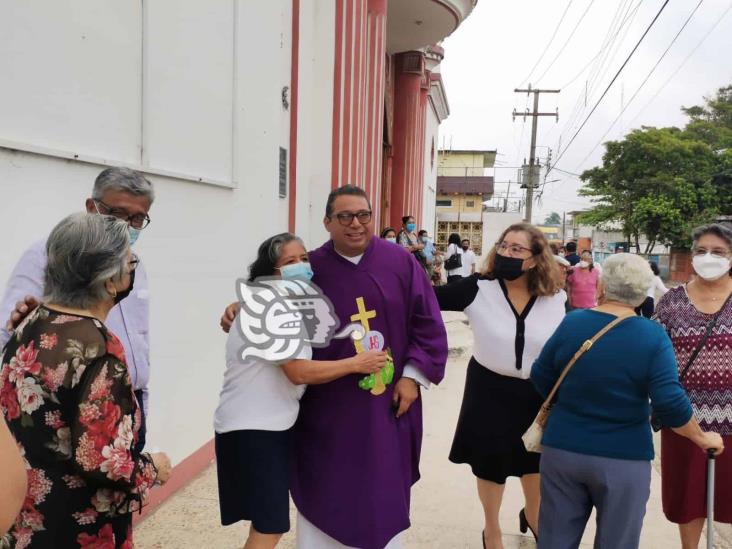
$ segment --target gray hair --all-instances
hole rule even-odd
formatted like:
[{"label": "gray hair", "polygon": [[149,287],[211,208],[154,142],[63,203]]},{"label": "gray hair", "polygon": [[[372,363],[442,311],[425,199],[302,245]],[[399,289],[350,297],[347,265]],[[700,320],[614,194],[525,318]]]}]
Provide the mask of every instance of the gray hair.
[{"label": "gray hair", "polygon": [[255,261],[249,267],[249,276],[248,280],[251,282],[262,276],[270,276],[274,275],[275,266],[281,255],[283,247],[290,242],[295,241],[301,244],[305,248],[304,242],[296,235],[287,232],[275,235],[264,241],[259,247]]},{"label": "gray hair", "polygon": [[718,237],[726,242],[727,246],[732,249],[732,231],[728,226],[717,223],[703,225],[694,229],[692,233],[693,246],[695,246],[700,238],[708,234],[711,234]]},{"label": "gray hair", "polygon": [[642,304],[652,283],[654,276],[648,261],[639,255],[628,253],[619,253],[611,256],[602,263],[603,271],[601,277],[607,299],[627,304],[636,307]]},{"label": "gray hair", "polygon": [[155,196],[152,183],[140,172],[124,167],[111,167],[102,171],[97,177],[95,181],[91,197],[95,200],[103,200],[103,196],[110,191],[122,191],[137,196],[142,196],[148,199],[151,205],[153,203]]},{"label": "gray hair", "polygon": [[86,309],[110,297],[105,284],[108,280],[121,277],[127,269],[128,255],[130,245],[127,223],[110,216],[85,213],[77,213],[64,218],[51,232],[46,245],[48,259],[45,271],[44,301],[68,307]]}]

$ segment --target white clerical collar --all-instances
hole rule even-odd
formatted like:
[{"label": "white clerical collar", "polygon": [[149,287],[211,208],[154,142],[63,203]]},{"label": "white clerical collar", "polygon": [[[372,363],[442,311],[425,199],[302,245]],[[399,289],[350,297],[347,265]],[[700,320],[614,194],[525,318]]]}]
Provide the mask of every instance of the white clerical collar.
[{"label": "white clerical collar", "polygon": [[363,253],[357,256],[351,257],[345,255],[340,252],[334,246],[334,249],[338,255],[353,263],[354,265],[358,265],[363,257]]}]

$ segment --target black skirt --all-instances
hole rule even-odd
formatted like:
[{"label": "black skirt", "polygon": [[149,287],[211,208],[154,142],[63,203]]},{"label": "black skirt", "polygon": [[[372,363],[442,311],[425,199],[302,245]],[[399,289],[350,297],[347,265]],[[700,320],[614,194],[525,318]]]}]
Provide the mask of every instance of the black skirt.
[{"label": "black skirt", "polygon": [[503,484],[509,476],[520,477],[527,474],[539,474],[540,454],[526,451],[521,438],[535,418],[543,401],[530,381],[498,374],[487,369],[472,358],[468,366],[465,389],[459,418],[449,458],[454,463],[470,465],[475,476],[481,479]]},{"label": "black skirt", "polygon": [[290,485],[289,468],[291,431],[239,430],[215,435],[215,441],[221,521],[222,525],[229,525],[242,520],[250,520],[256,531],[265,534],[281,534],[290,530],[289,509],[289,489]]}]

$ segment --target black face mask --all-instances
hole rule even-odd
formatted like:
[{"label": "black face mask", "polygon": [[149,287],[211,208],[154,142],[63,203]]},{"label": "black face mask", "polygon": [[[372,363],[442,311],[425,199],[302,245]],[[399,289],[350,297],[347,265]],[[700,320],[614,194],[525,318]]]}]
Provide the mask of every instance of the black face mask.
[{"label": "black face mask", "polygon": [[523,273],[523,265],[524,259],[508,257],[498,254],[496,254],[493,270],[493,274],[496,278],[510,281],[518,279]]},{"label": "black face mask", "polygon": [[462,246],[462,248],[464,251],[468,251],[469,247],[470,246]]},{"label": "black face mask", "polygon": [[114,298],[114,304],[116,305],[120,303],[124,299],[129,296],[132,290],[134,285],[135,275],[136,270],[133,270],[130,274],[130,283],[127,289],[123,290],[117,292],[116,296]]}]

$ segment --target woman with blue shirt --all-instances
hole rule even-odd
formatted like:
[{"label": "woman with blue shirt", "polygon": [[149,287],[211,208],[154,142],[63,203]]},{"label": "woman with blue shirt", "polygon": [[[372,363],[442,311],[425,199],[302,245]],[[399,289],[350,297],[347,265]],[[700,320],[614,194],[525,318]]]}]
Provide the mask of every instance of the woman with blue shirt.
[{"label": "woman with blue shirt", "polygon": [[595,548],[637,548],[650,489],[651,464],[654,454],[649,418],[650,413],[649,398],[654,411],[664,424],[693,441],[702,450],[713,449],[719,454],[723,449],[722,439],[715,433],[704,433],[694,418],[690,402],[678,380],[677,365],[671,342],[661,326],[643,317],[633,316],[633,311],[645,298],[654,275],[647,262],[635,254],[617,254],[605,260],[602,281],[605,298],[599,307],[570,313],[547,342],[531,371],[531,379],[542,397],[547,396],[564,368],[582,344],[619,316],[628,317],[605,334],[577,361],[561,385],[543,436],[544,449],[541,461],[541,502],[539,524],[539,547],[543,549],[578,547],[592,508],[597,507],[597,528]]}]

